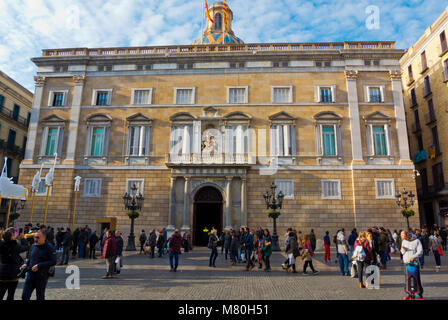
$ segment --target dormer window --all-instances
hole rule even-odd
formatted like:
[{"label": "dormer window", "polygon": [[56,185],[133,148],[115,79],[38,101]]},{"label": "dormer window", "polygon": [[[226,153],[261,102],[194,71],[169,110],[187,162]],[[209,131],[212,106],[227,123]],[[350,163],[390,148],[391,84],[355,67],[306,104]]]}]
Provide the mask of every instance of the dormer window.
[{"label": "dormer window", "polygon": [[222,17],[221,13],[216,13],[214,19],[215,23],[214,26],[214,30],[217,31],[221,31],[222,29]]}]

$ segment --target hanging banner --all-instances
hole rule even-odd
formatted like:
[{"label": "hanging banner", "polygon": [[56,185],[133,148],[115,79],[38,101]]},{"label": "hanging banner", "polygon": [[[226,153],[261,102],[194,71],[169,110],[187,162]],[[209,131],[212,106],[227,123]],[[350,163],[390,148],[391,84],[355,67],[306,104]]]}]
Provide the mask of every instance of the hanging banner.
[{"label": "hanging banner", "polygon": [[28,189],[22,186],[13,183],[12,178],[8,178],[7,169],[7,159],[5,156],[4,164],[0,178],[0,198],[6,199],[21,200],[28,200]]}]

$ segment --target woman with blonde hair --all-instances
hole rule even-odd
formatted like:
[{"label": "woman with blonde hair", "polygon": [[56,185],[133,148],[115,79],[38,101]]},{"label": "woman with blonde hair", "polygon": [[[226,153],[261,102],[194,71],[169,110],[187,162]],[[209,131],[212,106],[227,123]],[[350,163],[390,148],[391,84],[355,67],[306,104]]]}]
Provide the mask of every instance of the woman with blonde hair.
[{"label": "woman with blonde hair", "polygon": [[319,273],[314,268],[312,261],[312,257],[314,254],[311,244],[309,235],[304,235],[302,242],[302,246],[303,252],[301,257],[304,262],[303,271],[303,275],[308,275],[307,270],[307,268],[309,265],[314,275],[315,274]]},{"label": "woman with blonde hair", "polygon": [[209,239],[208,248],[211,249],[210,261],[209,262],[209,267],[216,267],[215,263],[216,259],[218,256],[218,251],[217,249],[219,240],[217,236],[217,230],[213,228],[210,234]]},{"label": "woman with blonde hair", "polygon": [[353,261],[357,268],[359,282],[360,284],[360,288],[365,288],[365,286],[363,282],[363,275],[364,263],[366,259],[366,254],[364,249],[364,245],[367,241],[366,236],[366,232],[361,232],[356,240],[354,244],[354,248],[352,257]]}]

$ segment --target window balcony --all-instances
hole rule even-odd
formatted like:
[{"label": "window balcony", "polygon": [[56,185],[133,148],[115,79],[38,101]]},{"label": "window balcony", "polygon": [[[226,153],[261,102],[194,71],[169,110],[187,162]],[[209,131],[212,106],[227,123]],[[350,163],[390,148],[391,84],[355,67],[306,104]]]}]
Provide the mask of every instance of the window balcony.
[{"label": "window balcony", "polygon": [[421,131],[422,130],[421,127],[420,123],[413,123],[412,126],[412,131],[413,133],[417,133]]},{"label": "window balcony", "polygon": [[14,144],[9,143],[4,140],[0,140],[0,150],[4,150],[14,155],[15,156],[19,156],[19,158],[23,159],[24,157],[25,151],[24,149],[19,147]]},{"label": "window balcony", "polygon": [[251,158],[248,153],[238,154],[237,153],[231,154],[220,153],[210,154],[180,154],[178,155],[171,153],[166,154],[166,163],[170,165],[220,165],[218,164],[227,165],[243,165],[252,164]]},{"label": "window balcony", "polygon": [[436,113],[430,112],[428,113],[427,113],[425,117],[426,123],[428,125],[429,125],[437,121],[435,114]]},{"label": "window balcony", "polygon": [[11,110],[4,107],[5,106],[0,106],[0,114],[8,118],[9,119],[14,121],[27,128],[28,128],[29,124],[28,119],[16,114]]},{"label": "window balcony", "polygon": [[422,150],[416,153],[415,153],[413,157],[414,161],[415,164],[420,163],[427,160],[427,154],[426,150]]}]

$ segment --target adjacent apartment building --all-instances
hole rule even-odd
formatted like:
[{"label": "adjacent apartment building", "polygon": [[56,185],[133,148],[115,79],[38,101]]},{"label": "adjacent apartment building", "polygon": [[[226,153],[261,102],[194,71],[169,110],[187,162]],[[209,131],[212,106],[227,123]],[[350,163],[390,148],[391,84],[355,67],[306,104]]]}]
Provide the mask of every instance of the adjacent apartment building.
[{"label": "adjacent apartment building", "polygon": [[[7,166],[8,176],[12,177],[14,182],[17,183],[19,175],[19,166],[24,157],[25,151],[25,147],[27,143],[27,134],[31,113],[33,98],[33,94],[1,71],[0,72],[0,162],[3,169],[4,163],[4,159],[7,158]],[[6,222],[6,216],[8,201],[2,199],[0,209],[0,225]]]},{"label": "adjacent apartment building", "polygon": [[[217,2],[208,9],[215,22],[209,21],[202,37],[191,45],[140,47],[54,49],[43,50],[42,56],[32,59],[38,68],[29,137],[20,183],[30,186],[33,176],[44,162],[44,176],[57,154],[54,186],[51,192],[47,222],[53,226],[71,224],[74,202],[73,177],[83,177],[78,200],[76,225],[109,226],[127,232],[131,224],[121,198],[135,184],[145,199],[143,210],[135,222],[137,230],[148,227],[191,230],[195,243],[199,244],[204,226],[221,230],[243,226],[272,228],[272,222],[267,213],[263,194],[274,181],[285,195],[284,206],[278,224],[281,234],[289,227],[310,231],[312,227],[320,236],[327,230],[334,232],[340,227],[361,229],[381,224],[391,229],[400,229],[407,225],[395,201],[396,190],[415,190],[414,166],[410,158],[399,59],[405,53],[389,41],[325,43],[275,43],[245,44],[232,30],[233,12],[229,9],[227,23],[223,23],[223,2]],[[46,191],[43,179],[37,194],[33,222],[43,221]],[[32,207],[28,202],[21,222],[26,223]],[[410,220],[415,227],[419,222],[418,215]]]},{"label": "adjacent apartment building", "polygon": [[444,225],[448,211],[448,187],[446,183],[448,175],[448,134],[447,130],[448,112],[448,44],[447,40],[448,32],[448,7],[437,20],[426,30],[424,34],[406,53],[400,60],[403,73],[403,85],[411,153],[417,172],[418,197],[420,205],[421,224],[431,226],[435,224]]}]

